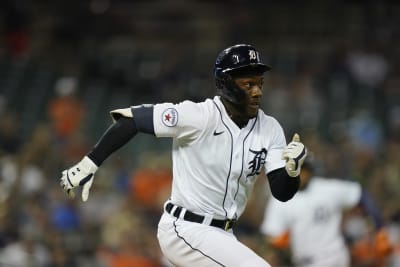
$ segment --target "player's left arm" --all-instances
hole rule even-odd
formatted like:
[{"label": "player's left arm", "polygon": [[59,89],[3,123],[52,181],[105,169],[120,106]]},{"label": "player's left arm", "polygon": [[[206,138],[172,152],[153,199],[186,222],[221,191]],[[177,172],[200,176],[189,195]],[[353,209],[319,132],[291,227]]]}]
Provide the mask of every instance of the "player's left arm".
[{"label": "player's left arm", "polygon": [[267,173],[268,180],[273,197],[280,201],[285,202],[291,199],[299,189],[300,181],[299,176],[295,177],[289,176],[285,168],[284,167],[277,169]]},{"label": "player's left arm", "polygon": [[287,146],[286,143],[285,136],[282,128],[276,120],[273,125],[274,133],[272,138],[271,145],[268,150],[267,158],[266,171],[272,195],[277,199],[284,202],[291,199],[299,189],[300,181],[299,176],[302,164],[307,154],[307,151],[305,147],[300,141],[298,134],[295,134],[292,141]]}]

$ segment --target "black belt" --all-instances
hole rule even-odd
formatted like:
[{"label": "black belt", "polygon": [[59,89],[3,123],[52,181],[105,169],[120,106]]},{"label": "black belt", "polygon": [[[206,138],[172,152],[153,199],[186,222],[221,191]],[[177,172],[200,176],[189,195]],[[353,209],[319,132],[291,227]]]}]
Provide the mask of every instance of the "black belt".
[{"label": "black belt", "polygon": [[[236,219],[224,220],[212,219],[210,224],[208,225],[220,228],[226,230],[232,229],[236,222]],[[205,217],[200,215],[198,215],[187,210],[186,211],[183,217],[184,220],[192,222],[201,223],[203,222]],[[165,209],[167,212],[177,218],[179,218],[180,214],[182,211],[182,207],[173,204],[169,202],[166,206]],[[176,207],[175,212],[174,210],[173,215],[171,212],[174,206]]]}]

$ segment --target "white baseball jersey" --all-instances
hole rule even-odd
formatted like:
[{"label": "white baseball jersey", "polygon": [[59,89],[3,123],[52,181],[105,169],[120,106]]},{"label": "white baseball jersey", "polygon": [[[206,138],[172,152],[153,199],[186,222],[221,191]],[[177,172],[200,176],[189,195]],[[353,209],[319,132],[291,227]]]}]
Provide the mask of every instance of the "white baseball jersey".
[{"label": "white baseball jersey", "polygon": [[260,110],[257,117],[251,119],[245,127],[241,129],[231,120],[218,96],[200,103],[187,101],[177,104],[165,103],[155,105],[153,116],[155,133],[157,137],[173,137],[173,181],[171,197],[172,202],[198,214],[207,214],[219,219],[230,218],[238,218],[243,212],[257,175],[264,165],[266,173],[285,166],[285,162],[282,158],[282,152],[286,145],[285,137],[281,126],[273,117],[268,116]]},{"label": "white baseball jersey", "polygon": [[[359,202],[361,195],[361,188],[358,183],[336,179],[326,179],[318,177],[312,177],[306,189],[299,191],[290,201],[283,203],[271,198],[267,206],[261,229],[263,233],[273,237],[278,236],[289,230],[291,249],[294,260],[300,262],[311,259],[313,263],[309,266],[331,266],[326,263],[322,265],[321,261],[333,261],[339,259],[339,255],[346,255],[348,258],[348,253],[341,232],[342,211],[346,208],[354,207]],[[332,266],[344,266],[336,264]]]}]

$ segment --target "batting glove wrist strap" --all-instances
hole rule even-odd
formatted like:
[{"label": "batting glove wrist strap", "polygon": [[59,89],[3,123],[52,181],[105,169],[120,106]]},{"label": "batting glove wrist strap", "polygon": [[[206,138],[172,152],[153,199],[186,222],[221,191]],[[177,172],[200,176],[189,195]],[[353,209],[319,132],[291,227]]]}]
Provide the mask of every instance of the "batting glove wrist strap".
[{"label": "batting glove wrist strap", "polygon": [[64,190],[68,195],[69,197],[73,198],[74,194],[73,190],[75,187],[82,186],[82,200],[84,201],[88,200],[89,190],[93,182],[94,175],[98,168],[98,167],[89,157],[85,156],[81,161],[72,167],[68,169],[63,171],[60,183]]},{"label": "batting glove wrist strap", "polygon": [[289,176],[293,177],[297,177],[300,173],[301,169],[301,167],[307,155],[307,150],[304,145],[304,144],[300,142],[300,138],[298,134],[294,134],[292,141],[288,144],[283,153],[283,157],[286,161],[285,168]]}]

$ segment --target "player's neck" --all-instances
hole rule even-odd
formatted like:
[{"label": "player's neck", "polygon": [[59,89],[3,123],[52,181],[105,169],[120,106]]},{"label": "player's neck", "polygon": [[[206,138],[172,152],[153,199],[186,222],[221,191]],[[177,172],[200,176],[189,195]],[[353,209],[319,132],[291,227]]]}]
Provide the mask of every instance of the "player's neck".
[{"label": "player's neck", "polygon": [[221,98],[222,103],[223,103],[226,110],[229,116],[234,123],[240,128],[242,128],[246,126],[249,120],[249,119],[247,116],[243,115],[244,113],[241,109],[241,107],[234,104],[228,101],[223,98]]}]

